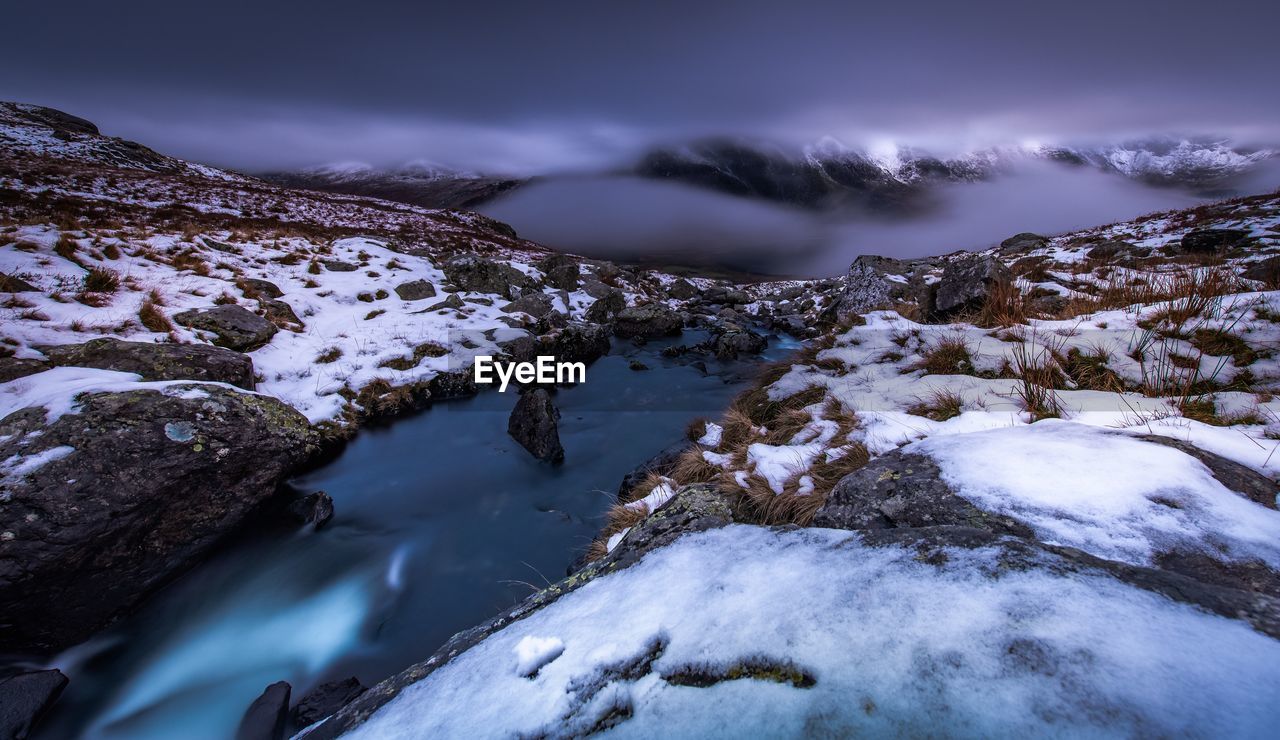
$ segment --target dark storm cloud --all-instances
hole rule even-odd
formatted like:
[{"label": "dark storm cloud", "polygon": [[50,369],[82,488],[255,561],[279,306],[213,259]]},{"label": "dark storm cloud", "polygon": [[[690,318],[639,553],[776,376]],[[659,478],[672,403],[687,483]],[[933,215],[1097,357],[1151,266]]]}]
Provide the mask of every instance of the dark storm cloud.
[{"label": "dark storm cloud", "polygon": [[1277,4],[1264,2],[1031,3],[895,2],[872,8],[849,2],[572,2],[364,3],[314,1],[302,3],[234,2],[6,3],[6,56],[0,76],[0,97],[59,106],[97,121],[107,132],[136,138],[176,154],[254,170],[346,159],[386,163],[422,158],[478,169],[534,170],[551,166],[574,167],[625,155],[648,142],[724,131],[803,142],[828,133],[850,142],[885,136],[942,147],[1031,137],[1062,138],[1173,131],[1222,132],[1248,139],[1276,139],[1280,100],[1275,94]]}]

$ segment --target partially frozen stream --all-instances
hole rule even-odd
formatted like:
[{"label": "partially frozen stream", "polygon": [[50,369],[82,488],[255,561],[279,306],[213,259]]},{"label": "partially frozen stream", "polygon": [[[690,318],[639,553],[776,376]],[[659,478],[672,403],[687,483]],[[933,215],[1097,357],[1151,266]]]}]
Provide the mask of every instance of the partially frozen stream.
[{"label": "partially frozen stream", "polygon": [[[320,682],[355,675],[367,686],[427,657],[453,633],[482,622],[540,586],[563,577],[567,564],[592,538],[623,474],[680,437],[689,418],[717,415],[750,378],[756,363],[722,364],[707,359],[708,373],[660,357],[665,341],[640,348],[616,342],[613,353],[590,366],[585,385],[557,392],[566,462],[558,468],[537,462],[506,434],[507,417],[517,394],[486,392],[472,399],[443,403],[422,414],[362,432],[336,461],[297,480],[301,490],[325,489],[335,500],[336,516],[321,532],[259,531],[248,534],[152,600],[143,612],[57,661],[72,681],[39,737],[230,738],[246,706],[272,681],[287,680],[294,686],[294,701]],[[797,345],[772,336],[765,360],[779,358]],[[627,366],[634,357],[652,369],[636,372]],[[676,342],[693,343],[703,338],[688,332]]]}]

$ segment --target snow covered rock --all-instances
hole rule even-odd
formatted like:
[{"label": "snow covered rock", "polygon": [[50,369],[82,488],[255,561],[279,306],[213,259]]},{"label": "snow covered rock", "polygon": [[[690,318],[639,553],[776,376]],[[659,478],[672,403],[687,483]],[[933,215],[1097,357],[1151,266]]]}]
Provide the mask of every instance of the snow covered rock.
[{"label": "snow covered rock", "polygon": [[[137,384],[137,391],[47,393],[46,404],[27,407],[0,419],[0,602],[8,605],[0,632],[0,651],[38,653],[59,649],[79,642],[137,604],[148,593],[194,563],[275,493],[278,482],[316,451],[318,438],[303,416],[275,398],[242,392],[222,384],[167,383]],[[13,382],[31,385],[24,397],[37,398],[40,375]],[[137,377],[104,371],[79,371],[125,380]],[[41,376],[65,376],[68,369],[54,369]]]},{"label": "snow covered rock", "polygon": [[570,322],[540,338],[541,352],[554,357],[559,361],[590,363],[609,353],[611,346],[608,329],[603,325],[587,322]]},{"label": "snow covered rock", "polygon": [[537,388],[521,394],[509,418],[508,431],[511,436],[538,459],[550,462],[561,462],[564,457],[564,450],[560,442],[558,434],[559,411],[552,402],[549,394],[545,389]]},{"label": "snow covered rock", "polygon": [[260,348],[269,342],[279,329],[270,321],[257,315],[238,305],[221,305],[212,308],[204,309],[194,309],[176,314],[172,317],[175,322],[181,325],[214,333],[216,345],[242,352],[249,352]]},{"label": "snow covered rock", "polygon": [[507,304],[501,310],[505,313],[523,312],[535,318],[540,318],[553,311],[553,305],[551,297],[544,293],[528,293]]},{"label": "snow covered rock", "polygon": [[42,717],[56,701],[68,683],[68,678],[57,669],[25,671],[0,678],[0,737],[19,739],[26,738]]},{"label": "snow covered rock", "polygon": [[223,382],[249,390],[254,390],[254,369],[252,359],[247,355],[222,347],[192,344],[129,342],[103,337],[82,344],[46,346],[38,347],[52,366],[83,367],[134,373],[149,381],[182,380]]},{"label": "snow covered rock", "polygon": [[[1273,703],[1258,700],[1258,691],[1280,680],[1280,611],[1275,600],[1193,581],[1154,569],[1105,561],[1077,552],[958,526],[865,533],[729,525],[685,535],[624,568],[563,581],[478,630],[465,633],[428,660],[377,686],[312,732],[307,737],[402,738],[466,735],[477,726],[496,736],[579,736],[607,729],[624,736],[688,735],[694,737],[768,736],[957,736],[1144,734],[1265,735],[1276,719]],[[559,640],[564,649],[531,680],[512,670],[512,655],[531,638]]]},{"label": "snow covered rock", "polygon": [[626,308],[626,300],[623,291],[605,285],[605,290],[601,294],[587,309],[585,317],[588,321],[601,324],[610,322],[620,312]]},{"label": "snow covered rock", "polygon": [[678,334],[682,331],[683,322],[679,314],[662,304],[651,303],[645,305],[628,307],[619,312],[615,318],[614,331],[617,336],[625,338],[652,338]]}]

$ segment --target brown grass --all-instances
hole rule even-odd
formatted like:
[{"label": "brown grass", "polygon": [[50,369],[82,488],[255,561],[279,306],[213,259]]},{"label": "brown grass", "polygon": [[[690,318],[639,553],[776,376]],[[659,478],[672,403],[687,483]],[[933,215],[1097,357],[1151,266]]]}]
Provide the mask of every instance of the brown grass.
[{"label": "brown grass", "polygon": [[138,315],[141,324],[149,331],[160,333],[168,333],[175,330],[174,325],[159,307],[157,303],[150,296],[142,302]]},{"label": "brown grass", "polygon": [[970,348],[965,338],[957,335],[940,337],[927,346],[922,352],[922,360],[908,368],[908,371],[923,370],[928,374],[948,375],[969,374],[973,372],[972,358]]},{"label": "brown grass", "polygon": [[1027,323],[1029,316],[1026,297],[1013,281],[1001,280],[992,285],[982,307],[974,321],[976,325],[986,328],[1007,327]]},{"label": "brown grass", "polygon": [[962,412],[964,403],[961,395],[949,389],[939,388],[919,400],[919,402],[908,409],[908,413],[928,418],[932,420],[941,422],[957,416]]}]

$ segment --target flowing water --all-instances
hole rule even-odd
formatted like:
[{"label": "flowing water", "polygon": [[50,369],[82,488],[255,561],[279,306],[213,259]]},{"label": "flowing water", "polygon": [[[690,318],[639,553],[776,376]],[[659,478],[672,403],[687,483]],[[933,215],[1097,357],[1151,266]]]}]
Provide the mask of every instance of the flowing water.
[{"label": "flowing water", "polygon": [[[54,661],[72,681],[39,737],[230,738],[246,706],[271,682],[287,679],[294,687],[294,701],[320,682],[355,675],[367,686],[427,657],[456,631],[479,624],[541,586],[563,577],[567,564],[592,540],[623,474],[679,438],[691,417],[717,415],[754,374],[757,363],[707,363],[706,371],[661,357],[666,341],[639,347],[615,342],[614,353],[589,366],[586,384],[556,392],[566,463],[555,467],[537,462],[506,434],[507,418],[517,394],[487,391],[474,398],[448,402],[385,427],[365,429],[335,461],[294,481],[301,490],[325,489],[335,501],[336,517],[321,531],[266,527],[244,535],[155,598],[136,616]],[[797,345],[773,336],[765,360],[782,357]],[[641,359],[651,370],[630,370],[629,360]],[[692,344],[703,337],[688,331],[679,341]]]}]

